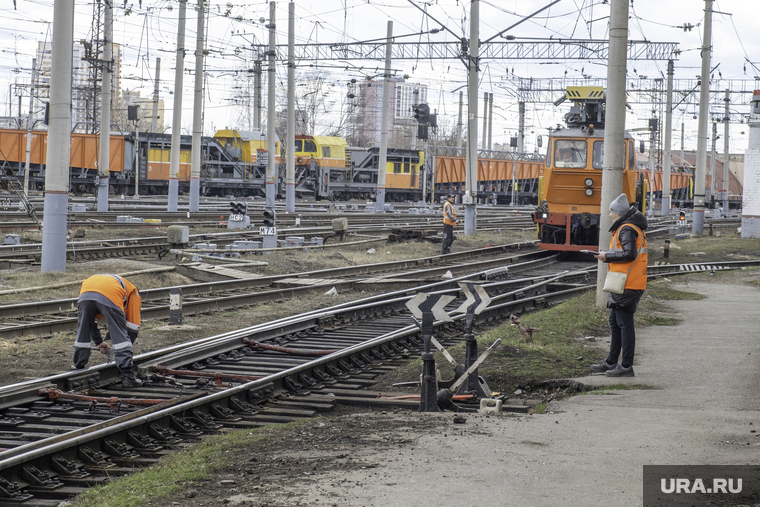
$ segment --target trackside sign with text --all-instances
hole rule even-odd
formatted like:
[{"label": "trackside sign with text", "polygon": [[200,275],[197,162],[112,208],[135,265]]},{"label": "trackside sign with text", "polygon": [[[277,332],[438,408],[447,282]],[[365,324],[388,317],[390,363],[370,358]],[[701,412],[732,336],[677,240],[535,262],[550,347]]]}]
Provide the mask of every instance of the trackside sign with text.
[{"label": "trackside sign with text", "polygon": [[760,501],[760,466],[740,465],[644,465],[643,470],[643,507],[666,506],[670,507],[689,506],[695,507],[721,505],[736,505]]}]

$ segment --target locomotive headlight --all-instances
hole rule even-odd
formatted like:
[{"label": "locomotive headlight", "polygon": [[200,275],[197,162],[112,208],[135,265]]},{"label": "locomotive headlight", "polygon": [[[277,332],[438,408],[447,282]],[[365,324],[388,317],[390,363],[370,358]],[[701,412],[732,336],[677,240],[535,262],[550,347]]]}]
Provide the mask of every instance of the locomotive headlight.
[{"label": "locomotive headlight", "polygon": [[[594,182],[592,178],[586,178],[584,182],[586,187],[593,187]],[[591,195],[589,194],[587,193],[587,195]]]},{"label": "locomotive headlight", "polygon": [[587,196],[591,196],[593,193],[593,189],[591,188],[586,188],[585,193]]},{"label": "locomotive headlight", "polygon": [[548,218],[548,214],[547,213],[543,213],[542,216],[543,219],[547,219]]}]

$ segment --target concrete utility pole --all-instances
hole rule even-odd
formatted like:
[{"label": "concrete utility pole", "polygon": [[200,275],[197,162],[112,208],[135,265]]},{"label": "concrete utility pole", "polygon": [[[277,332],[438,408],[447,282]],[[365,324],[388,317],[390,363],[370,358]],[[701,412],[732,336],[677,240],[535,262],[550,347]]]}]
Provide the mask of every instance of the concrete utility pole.
[{"label": "concrete utility pole", "polygon": [[275,116],[276,52],[276,2],[270,2],[270,18],[267,27],[269,30],[269,63],[267,71],[268,86],[267,137],[267,148],[268,154],[265,181],[266,208],[274,210],[276,193],[276,169]]},{"label": "concrete utility pole", "polygon": [[478,154],[477,129],[478,83],[479,48],[479,0],[471,0],[470,21],[470,39],[468,65],[468,119],[466,161],[465,194],[463,201],[465,208],[465,216],[464,231],[465,235],[473,235],[476,231],[477,223],[476,214]]},{"label": "concrete utility pole", "polygon": [[716,155],[717,133],[717,123],[713,121],[712,128],[711,150],[710,163],[710,172],[711,180],[709,196],[711,200],[716,199],[716,192],[717,186],[715,170],[716,172]]},{"label": "concrete utility pole", "polygon": [[459,107],[457,127],[457,148],[462,148],[462,134],[463,126],[462,122],[463,102],[463,93],[461,90],[459,93]]},{"label": "concrete utility pole", "polygon": [[29,180],[32,136],[33,122],[34,92],[35,94],[36,66],[37,59],[34,57],[32,64],[29,109],[29,113],[27,122],[26,159],[25,164],[23,194],[28,197]]},{"label": "concrete utility pole", "polygon": [[649,194],[648,205],[646,209],[647,214],[649,217],[653,216],[654,202],[654,176],[656,152],[656,129],[650,126],[649,162],[649,170],[650,168],[648,187]]},{"label": "concrete utility pole", "polygon": [[489,93],[488,108],[488,135],[487,150],[492,150],[492,138],[493,116],[493,93]]},{"label": "concrete utility pole", "polygon": [[195,76],[192,141],[189,198],[189,212],[199,212],[201,164],[201,146],[203,110],[204,52],[205,30],[204,26],[206,13],[204,4],[204,0],[198,0],[197,36],[195,58]]},{"label": "concrete utility pole", "polygon": [[694,200],[692,234],[702,234],[704,225],[705,193],[706,160],[707,140],[707,129],[709,117],[708,105],[711,56],[712,47],[711,42],[711,33],[713,0],[705,0],[705,11],[701,74],[700,97],[698,123],[698,140],[694,178]]},{"label": "concrete utility pole", "polygon": [[71,128],[71,91],[75,0],[55,0],[52,46],[48,139],[46,158],[47,162],[45,180],[44,215],[41,260],[41,272],[66,271],[66,244],[68,213],[68,192]]},{"label": "concrete utility pole", "polygon": [[[611,0],[611,8],[607,83],[605,141],[605,153],[603,162],[599,244],[599,251],[608,249],[611,236],[609,229],[612,223],[608,213],[610,203],[622,193],[623,173],[625,166],[625,106],[628,24],[628,0]],[[607,271],[606,263],[598,262],[596,305],[605,308],[608,295],[602,290]]]},{"label": "concrete utility pole", "polygon": [[387,25],[387,34],[385,64],[381,116],[380,148],[378,166],[378,176],[376,196],[376,212],[383,213],[385,210],[386,174],[389,121],[390,87],[393,22],[388,20]]},{"label": "concrete utility pole", "polygon": [[723,184],[722,196],[723,204],[723,213],[726,217],[730,216],[729,211],[729,164],[730,160],[729,149],[729,126],[730,112],[729,108],[730,102],[730,90],[726,88],[725,95],[724,144]]},{"label": "concrete utility pole", "polygon": [[262,66],[261,61],[257,59],[254,65],[254,129],[258,131],[262,130],[261,121],[262,113],[261,109],[262,99]]},{"label": "concrete utility pole", "polygon": [[672,123],[672,102],[673,86],[674,64],[673,60],[669,60],[667,70],[667,79],[666,102],[665,115],[664,138],[663,182],[662,188],[661,209],[661,215],[666,216],[670,215],[671,203],[671,187],[670,185],[672,141],[671,137]]},{"label": "concrete utility pole", "polygon": [[159,80],[160,72],[160,58],[156,58],[156,69],[154,89],[152,109],[152,117],[151,132],[156,133],[157,129],[159,94],[160,78]]},{"label": "concrete utility pole", "polygon": [[186,16],[187,0],[180,0],[179,18],[175,79],[173,114],[170,159],[170,169],[168,189],[168,202],[167,211],[176,213],[178,205],[179,183],[180,150],[181,146],[181,128],[183,81],[184,53]]},{"label": "concrete utility pole", "polygon": [[286,148],[287,152],[286,173],[286,211],[289,213],[295,212],[295,94],[294,71],[295,67],[294,56],[295,32],[295,5],[292,0],[289,4],[288,45],[287,100],[287,141]]},{"label": "concrete utility pole", "polygon": [[524,153],[525,151],[524,147],[525,135],[525,123],[526,107],[525,102],[522,101],[518,103],[519,116],[518,133],[518,142],[517,153]]},{"label": "concrete utility pole", "polygon": [[100,146],[98,169],[98,181],[97,212],[107,212],[109,208],[108,198],[109,194],[110,134],[111,108],[111,100],[112,64],[113,24],[112,1],[105,1],[104,22],[104,32],[105,42],[102,66],[101,99]]},{"label": "concrete utility pole", "polygon": [[681,152],[680,157],[681,163],[681,167],[685,167],[685,123],[682,123],[681,136]]},{"label": "concrete utility pole", "polygon": [[482,142],[481,149],[486,150],[488,146],[487,141],[488,121],[488,117],[489,93],[484,91],[483,122],[483,131],[482,135],[483,137]]}]

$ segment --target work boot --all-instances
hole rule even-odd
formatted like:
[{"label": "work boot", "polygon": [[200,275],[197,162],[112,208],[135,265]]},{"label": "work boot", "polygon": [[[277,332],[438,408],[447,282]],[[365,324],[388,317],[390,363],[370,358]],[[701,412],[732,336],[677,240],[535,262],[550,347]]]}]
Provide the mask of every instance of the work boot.
[{"label": "work boot", "polygon": [[122,388],[132,388],[141,387],[143,384],[143,382],[131,373],[127,374],[123,374],[122,379]]},{"label": "work boot", "polygon": [[615,369],[617,364],[616,363],[610,364],[605,360],[597,364],[592,364],[589,368],[594,372],[604,372]]},{"label": "work boot", "polygon": [[605,372],[606,376],[613,377],[634,377],[634,371],[632,366],[628,367],[624,367],[618,363],[615,368]]}]

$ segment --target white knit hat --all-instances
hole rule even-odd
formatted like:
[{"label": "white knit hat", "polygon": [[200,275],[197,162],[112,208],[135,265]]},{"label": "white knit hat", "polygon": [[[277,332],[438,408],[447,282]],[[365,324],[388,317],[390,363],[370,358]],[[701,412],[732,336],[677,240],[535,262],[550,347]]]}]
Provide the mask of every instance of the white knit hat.
[{"label": "white knit hat", "polygon": [[623,193],[616,198],[609,206],[610,211],[618,215],[623,215],[630,207],[627,196]]}]

